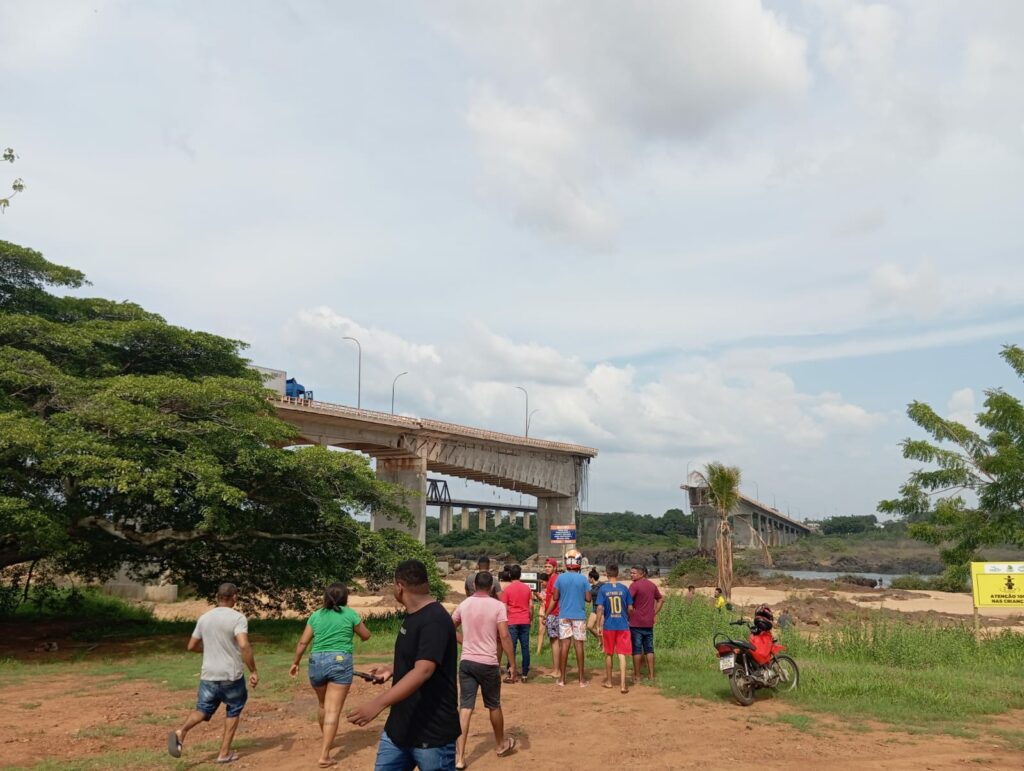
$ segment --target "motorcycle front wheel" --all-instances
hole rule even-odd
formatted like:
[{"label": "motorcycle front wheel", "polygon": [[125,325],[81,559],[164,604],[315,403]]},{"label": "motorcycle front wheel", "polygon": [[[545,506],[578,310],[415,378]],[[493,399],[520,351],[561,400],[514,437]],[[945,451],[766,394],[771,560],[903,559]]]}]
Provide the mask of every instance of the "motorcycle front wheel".
[{"label": "motorcycle front wheel", "polygon": [[781,692],[787,692],[793,690],[798,686],[799,680],[799,670],[795,661],[790,657],[786,655],[782,655],[775,658],[771,665],[772,669],[777,677],[777,683],[775,689]]},{"label": "motorcycle front wheel", "polygon": [[755,701],[755,686],[753,682],[746,674],[742,666],[736,666],[730,675],[729,679],[731,692],[738,703],[743,706],[750,706]]}]

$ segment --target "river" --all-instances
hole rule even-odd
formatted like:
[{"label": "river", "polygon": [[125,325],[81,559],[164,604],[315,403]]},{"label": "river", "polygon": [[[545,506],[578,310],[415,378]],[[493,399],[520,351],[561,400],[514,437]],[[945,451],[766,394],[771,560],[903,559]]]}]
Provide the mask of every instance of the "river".
[{"label": "river", "polygon": [[[837,572],[771,569],[763,568],[756,571],[759,575],[766,575],[779,574],[802,580],[832,580],[844,575],[873,579],[880,582],[880,587],[889,587],[894,579],[908,574],[863,573],[851,572]],[[935,576],[920,576],[924,578],[931,578]]]}]

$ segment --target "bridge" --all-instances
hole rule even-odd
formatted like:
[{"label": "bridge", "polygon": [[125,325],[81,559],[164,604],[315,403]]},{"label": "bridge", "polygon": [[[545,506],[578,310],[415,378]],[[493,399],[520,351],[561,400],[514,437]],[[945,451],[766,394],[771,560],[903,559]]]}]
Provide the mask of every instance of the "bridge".
[{"label": "bridge", "polygon": [[[402,501],[415,517],[412,528],[374,511],[370,525],[375,529],[390,527],[405,530],[424,542],[429,472],[467,479],[536,497],[538,554],[555,555],[548,538],[549,525],[575,523],[575,514],[586,494],[589,461],[597,455],[597,450],[585,446],[506,434],[460,425],[278,395],[274,399],[278,416],[296,428],[305,442],[363,452],[376,460],[377,477],[411,491]],[[510,511],[523,509],[496,503],[492,509]],[[451,529],[451,507],[446,518]]]},{"label": "bridge", "polygon": [[442,536],[455,530],[453,516],[454,510],[457,506],[461,511],[460,530],[470,530],[471,512],[475,511],[478,517],[478,529],[485,530],[488,526],[488,521],[493,521],[495,528],[503,519],[520,524],[526,529],[530,529],[532,516],[539,510],[537,505],[507,503],[496,501],[492,502],[452,499],[447,480],[441,479],[428,479],[426,506],[439,507],[439,531]]},{"label": "bridge", "polygon": [[[763,545],[773,546],[788,544],[811,533],[807,526],[784,515],[774,508],[741,494],[739,502],[731,517],[733,543],[738,548],[759,548]],[[682,484],[680,488],[687,491],[691,509],[696,517],[698,533],[698,546],[709,551],[714,550],[719,524],[719,515],[710,502],[707,486],[699,484]]]}]

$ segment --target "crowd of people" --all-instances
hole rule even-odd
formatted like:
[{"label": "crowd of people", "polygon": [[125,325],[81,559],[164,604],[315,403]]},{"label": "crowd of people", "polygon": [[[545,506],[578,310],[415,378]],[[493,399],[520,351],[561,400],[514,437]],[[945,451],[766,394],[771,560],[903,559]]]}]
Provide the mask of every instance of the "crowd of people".
[{"label": "crowd of people", "polygon": [[[564,572],[554,558],[548,559],[534,587],[524,583],[521,565],[510,565],[495,577],[485,556],[465,580],[466,597],[451,614],[430,594],[427,567],[417,559],[400,563],[395,571],[393,594],[406,613],[395,641],[393,664],[369,667],[365,673],[356,673],[353,660],[354,638],[366,641],[372,635],[358,614],[348,606],[348,589],[340,582],[326,588],[321,608],[312,613],[297,644],[289,673],[295,678],[308,649],[308,681],[318,700],[318,721],[322,734],[318,765],[324,769],[339,764],[331,752],[354,674],[388,687],[347,714],[349,723],[364,727],[386,709],[390,710],[377,748],[376,771],[416,769],[435,771],[466,768],[469,731],[479,692],[489,716],[497,757],[507,757],[517,750],[516,738],[506,734],[501,701],[502,684],[527,683],[531,670],[531,628],[535,605],[540,609],[540,638],[534,655],[540,654],[545,637],[551,642],[555,684],[563,688],[568,681],[569,653],[574,653],[579,688],[589,686],[585,662],[587,634],[600,639],[605,660],[603,687],[614,689],[613,666],[617,657],[619,691],[628,694],[627,657],[632,657],[633,682],[655,677],[655,624],[665,599],[643,565],[629,568],[630,584],[621,583],[618,564],[606,565],[603,578],[595,568],[583,576],[583,556],[573,549],[564,555]],[[189,730],[209,719],[223,703],[226,717],[217,763],[231,763],[239,757],[230,747],[249,694],[243,666],[249,669],[248,687],[257,688],[259,677],[244,615],[234,609],[239,597],[237,587],[225,582],[217,592],[217,607],[200,617],[186,647],[203,655],[197,703],[180,728],[167,734],[168,753],[180,758]]]}]

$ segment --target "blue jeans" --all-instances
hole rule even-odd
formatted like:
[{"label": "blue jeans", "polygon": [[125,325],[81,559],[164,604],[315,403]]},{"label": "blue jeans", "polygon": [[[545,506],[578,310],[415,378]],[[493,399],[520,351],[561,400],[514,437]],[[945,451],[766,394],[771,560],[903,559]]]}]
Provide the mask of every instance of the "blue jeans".
[{"label": "blue jeans", "polygon": [[197,698],[196,710],[205,714],[205,719],[209,720],[219,707],[221,703],[225,704],[227,717],[238,717],[242,712],[247,700],[247,693],[246,682],[244,676],[235,681],[214,681],[200,680]]},{"label": "blue jeans", "polygon": [[521,643],[522,651],[522,664],[520,670],[521,676],[526,677],[529,671],[530,665],[530,636],[531,624],[515,624],[508,627],[512,643],[514,658],[516,655],[516,649]]},{"label": "blue jeans", "polygon": [[341,685],[351,685],[353,678],[353,662],[351,653],[341,652],[315,652],[309,656],[309,682],[314,688],[324,686],[329,682]]},{"label": "blue jeans", "polygon": [[632,654],[635,656],[654,653],[654,632],[652,627],[631,627],[630,632],[631,632]]},{"label": "blue jeans", "polygon": [[374,771],[411,771],[417,767],[421,771],[455,771],[455,743],[433,748],[401,747],[393,743],[387,733],[383,732],[379,743]]}]

